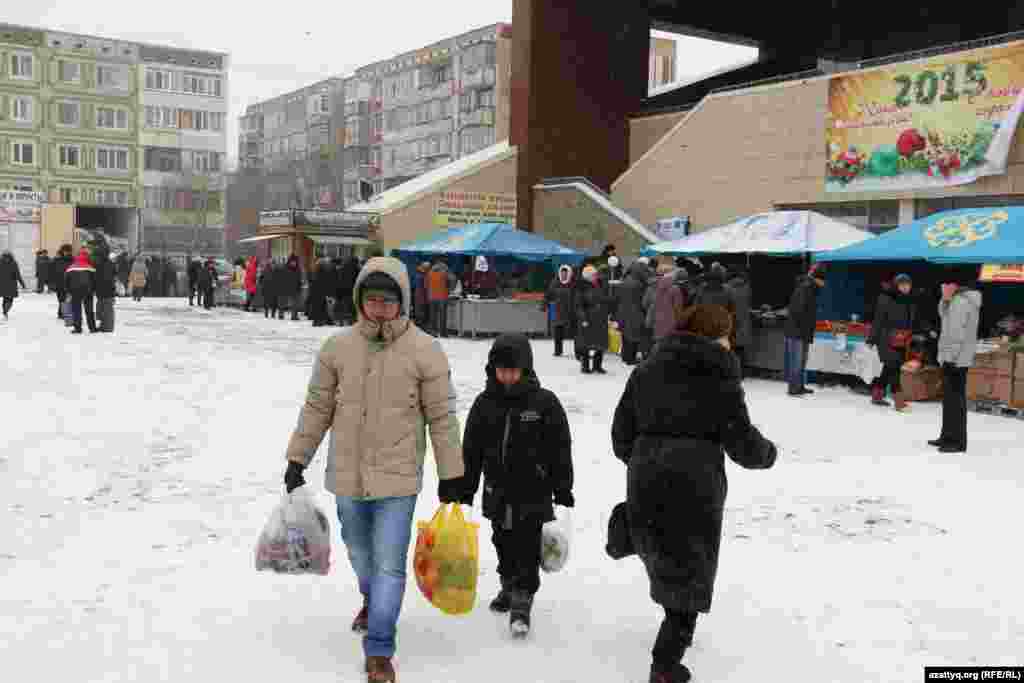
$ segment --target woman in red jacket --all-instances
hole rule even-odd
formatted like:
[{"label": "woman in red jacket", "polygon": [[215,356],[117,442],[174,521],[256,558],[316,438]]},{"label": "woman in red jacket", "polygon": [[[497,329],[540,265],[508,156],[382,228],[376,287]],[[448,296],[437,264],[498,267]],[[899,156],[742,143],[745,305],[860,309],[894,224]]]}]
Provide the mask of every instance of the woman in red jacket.
[{"label": "woman in red jacket", "polygon": [[247,294],[246,298],[245,311],[252,311],[252,303],[257,291],[258,279],[258,262],[255,256],[250,256],[246,265],[244,285]]}]

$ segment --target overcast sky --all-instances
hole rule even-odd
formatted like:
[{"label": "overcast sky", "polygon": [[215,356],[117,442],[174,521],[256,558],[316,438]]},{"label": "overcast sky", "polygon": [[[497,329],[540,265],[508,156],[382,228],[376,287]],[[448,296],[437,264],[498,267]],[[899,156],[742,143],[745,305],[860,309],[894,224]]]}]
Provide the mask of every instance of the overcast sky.
[{"label": "overcast sky", "polygon": [[[250,0],[176,0],[168,3],[134,0],[33,0],[29,2],[5,2],[0,21],[180,47],[228,52],[231,58],[228,156],[236,156],[237,119],[247,105],[293,90],[330,75],[346,76],[358,67],[488,24],[511,21],[512,0],[437,0],[428,3],[409,0],[372,0],[366,3],[349,0],[292,0],[266,3]],[[680,40],[679,77],[683,79],[741,61],[754,54],[750,49],[693,39]]]}]

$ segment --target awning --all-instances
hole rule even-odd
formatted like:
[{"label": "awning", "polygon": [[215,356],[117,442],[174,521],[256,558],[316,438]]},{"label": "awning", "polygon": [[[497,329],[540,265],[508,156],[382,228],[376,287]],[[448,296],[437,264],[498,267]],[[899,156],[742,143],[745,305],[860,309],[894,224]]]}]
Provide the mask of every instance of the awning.
[{"label": "awning", "polygon": [[365,246],[374,244],[371,240],[360,237],[329,235],[306,235],[309,239],[318,244],[329,245],[342,245]]},{"label": "awning", "polygon": [[249,243],[273,239],[280,237],[284,237],[288,235],[282,235],[275,234],[271,235],[259,235],[238,240],[238,243]]}]

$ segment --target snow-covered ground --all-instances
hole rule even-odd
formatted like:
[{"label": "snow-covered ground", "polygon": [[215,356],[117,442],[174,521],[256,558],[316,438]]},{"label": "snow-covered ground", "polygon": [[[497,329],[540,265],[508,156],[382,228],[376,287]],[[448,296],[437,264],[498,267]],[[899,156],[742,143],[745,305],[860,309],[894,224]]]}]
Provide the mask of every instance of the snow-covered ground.
[{"label": "snow-covered ground", "polygon": [[[338,535],[329,577],[284,577],[253,571],[253,547],[261,526],[282,492],[283,451],[297,415],[315,350],[333,330],[224,309],[202,311],[177,300],[119,301],[116,334],[72,337],[55,316],[54,298],[29,294],[17,299],[10,323],[0,324],[0,511],[0,663],[5,679],[82,682],[239,680],[332,683],[364,680],[360,643],[348,628],[360,600]],[[924,665],[1021,665],[1024,639],[1024,591],[1021,587],[1020,523],[1024,516],[1024,422],[971,414],[969,454],[941,456],[924,444],[939,431],[938,405],[915,405],[908,416],[874,408],[845,389],[821,390],[808,401],[789,400],[776,382],[750,381],[747,394],[753,418],[782,449],[774,470],[748,473],[728,464],[731,481],[714,610],[699,620],[695,644],[685,659],[700,682],[918,681]],[[483,532],[479,607],[467,618],[446,617],[427,604],[411,579],[399,631],[399,681],[646,682],[650,650],[661,616],[647,596],[647,581],[638,560],[610,561],[603,550],[608,512],[625,495],[625,469],[610,453],[609,425],[628,370],[612,358],[608,377],[582,377],[573,361],[551,357],[551,342],[535,342],[539,376],[563,400],[573,425],[577,479],[573,557],[564,573],[546,576],[536,602],[534,634],[525,642],[510,641],[504,620],[485,609],[498,583],[489,532]],[[462,420],[482,382],[488,341],[443,340],[452,361]],[[431,462],[417,516],[428,519],[436,505],[436,479]],[[306,475],[326,509],[333,501],[322,489],[323,452]]]}]

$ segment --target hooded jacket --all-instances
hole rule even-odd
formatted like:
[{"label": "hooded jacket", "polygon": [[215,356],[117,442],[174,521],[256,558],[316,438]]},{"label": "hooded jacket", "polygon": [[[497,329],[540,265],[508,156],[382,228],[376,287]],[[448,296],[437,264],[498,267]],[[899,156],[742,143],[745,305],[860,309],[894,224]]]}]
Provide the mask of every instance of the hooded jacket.
[{"label": "hooded jacket", "polygon": [[939,313],[941,320],[941,333],[938,345],[938,360],[940,364],[952,363],[961,368],[972,367],[976,353],[982,296],[980,292],[966,288],[960,288],[949,301],[939,301]]},{"label": "hooded jacket", "polygon": [[[573,486],[573,467],[571,455],[571,432],[565,411],[554,393],[541,387],[533,366],[533,356],[529,340],[521,334],[505,334],[493,343],[485,370],[487,378],[486,388],[476,399],[467,418],[463,449],[465,471],[463,500],[471,504],[483,473],[484,487],[482,508],[484,517],[511,527],[522,521],[543,522],[554,520],[552,500],[555,493],[571,495]],[[519,367],[522,371],[522,381],[506,389],[497,379],[495,367]]]},{"label": "hooded jacket", "polygon": [[899,290],[881,293],[876,304],[871,330],[870,341],[875,344],[882,362],[891,365],[902,365],[905,360],[906,349],[893,349],[890,343],[893,333],[902,330],[915,331],[917,320],[917,305],[913,294],[903,295]]},{"label": "hooded jacket", "polygon": [[615,290],[616,301],[615,316],[622,329],[623,336],[627,339],[635,341],[647,340],[651,333],[646,324],[646,315],[643,303],[650,278],[650,270],[648,266],[639,261],[631,264],[624,280]]},{"label": "hooded jacket", "polygon": [[[298,423],[287,447],[287,459],[305,466],[311,462],[328,429],[330,433],[325,487],[334,495],[370,499],[416,495],[421,491],[428,430],[440,480],[462,478],[464,470],[455,395],[448,360],[439,343],[409,321],[411,294],[407,268],[397,259],[377,256],[366,263],[356,282],[352,298],[358,312],[358,323],[326,340],[316,358]],[[361,284],[370,273],[382,272],[396,281],[403,293],[400,318],[380,325],[366,318],[359,304]]]},{"label": "hooded jacket", "polygon": [[550,283],[545,293],[545,301],[549,304],[554,303],[555,307],[553,325],[557,327],[573,327],[575,323],[575,301],[578,293],[578,289],[574,281],[574,275],[572,267],[563,264],[559,269],[558,274]]},{"label": "hooded jacket", "polygon": [[627,464],[627,507],[632,540],[650,578],[652,599],[666,609],[709,612],[717,568],[727,487],[723,452],[742,467],[759,470],[773,466],[777,450],[751,423],[742,386],[737,358],[715,341],[687,334],[673,334],[659,343],[648,360],[632,373],[616,409],[611,434],[615,456]]},{"label": "hooded jacket", "polygon": [[83,297],[92,296],[96,290],[96,272],[90,260],[88,253],[83,249],[73,263],[65,272],[66,289],[74,296]]},{"label": "hooded jacket", "polygon": [[96,252],[96,261],[95,265],[96,275],[95,279],[96,295],[98,299],[112,299],[116,297],[116,265],[110,258],[108,251],[101,249]]},{"label": "hooded jacket", "polygon": [[16,298],[18,295],[18,284],[24,289],[25,285],[18,265],[12,253],[8,252],[4,252],[0,257],[0,297],[9,298]]},{"label": "hooded jacket", "polygon": [[596,276],[592,282],[584,280],[577,292],[575,316],[578,325],[575,343],[582,349],[601,351],[607,351],[609,339],[608,325],[611,302],[608,292]]},{"label": "hooded jacket", "polygon": [[251,295],[256,294],[258,281],[258,260],[254,257],[249,257],[246,265],[244,283],[245,290]]},{"label": "hooded jacket", "polygon": [[[685,271],[675,268],[660,276],[655,286],[653,316],[653,334],[656,341],[660,340],[671,335],[676,326],[675,313],[676,307],[683,307],[688,304],[687,297],[680,282],[681,276],[685,276]],[[649,308],[648,313],[648,321],[651,317]]]},{"label": "hooded jacket", "polygon": [[35,269],[36,277],[39,283],[46,283],[49,279],[50,257],[41,251],[37,253],[35,264]]},{"label": "hooded jacket", "polygon": [[51,262],[49,275],[51,288],[60,292],[66,290],[65,272],[72,265],[73,261],[72,257],[68,253],[63,253],[54,258]]}]

